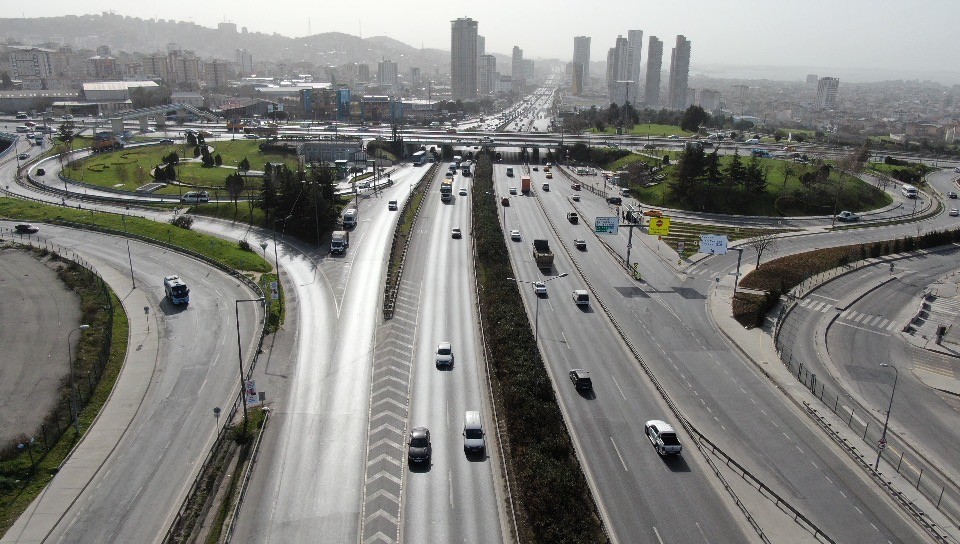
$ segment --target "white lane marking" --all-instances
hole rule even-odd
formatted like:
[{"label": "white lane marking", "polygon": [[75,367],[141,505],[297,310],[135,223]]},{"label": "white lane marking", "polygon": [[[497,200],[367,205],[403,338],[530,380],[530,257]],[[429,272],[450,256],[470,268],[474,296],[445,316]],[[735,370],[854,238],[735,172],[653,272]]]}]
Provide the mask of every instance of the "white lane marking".
[{"label": "white lane marking", "polygon": [[759,410],[766,416],[767,415],[766,412],[762,409]]},{"label": "white lane marking", "polygon": [[789,436],[784,432],[782,432],[783,436],[788,440],[790,440]]},{"label": "white lane marking", "polygon": [[835,322],[839,325],[841,325],[876,334],[883,336],[891,336],[884,332],[878,331],[871,329],[854,325],[840,321]]},{"label": "white lane marking", "polygon": [[795,446],[802,455],[804,453],[802,449],[798,446]]},{"label": "white lane marking", "polygon": [[653,531],[654,531],[658,541],[660,544],[664,544],[662,539],[659,534],[659,533],[654,525],[653,527]]},{"label": "white lane marking", "polygon": [[627,400],[619,384],[615,378],[616,377],[611,376],[617,388],[624,400]]},{"label": "white lane marking", "polygon": [[561,333],[560,333],[563,340],[564,344],[566,344],[568,349],[570,349],[569,344],[567,341],[566,337],[565,339],[565,335],[562,330]]},{"label": "white lane marking", "polygon": [[863,512],[855,505],[854,504],[855,509],[862,515],[863,515]]},{"label": "white lane marking", "polygon": [[819,469],[818,465],[813,461],[812,460],[810,461],[813,466],[818,469]]},{"label": "white lane marking", "polygon": [[874,525],[871,521],[870,523],[872,527],[873,525],[873,528],[879,532],[879,530],[876,525]]},{"label": "white lane marking", "polygon": [[619,450],[613,438],[614,437],[610,437],[610,440],[621,463],[625,471],[629,472],[629,471]]},{"label": "white lane marking", "polygon": [[705,406],[708,411],[708,412],[712,413],[712,411],[709,406],[706,406],[704,402],[704,404]]},{"label": "white lane marking", "polygon": [[824,475],[824,476],[831,484],[835,483],[828,477],[830,476]]}]

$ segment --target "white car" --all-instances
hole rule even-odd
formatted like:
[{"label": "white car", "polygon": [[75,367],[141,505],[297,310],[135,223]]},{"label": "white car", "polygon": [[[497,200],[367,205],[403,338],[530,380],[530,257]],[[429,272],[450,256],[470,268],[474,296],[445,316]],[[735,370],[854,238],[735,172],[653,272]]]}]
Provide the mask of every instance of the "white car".
[{"label": "white car", "polygon": [[460,228],[453,228],[451,232],[452,236],[452,238],[458,239],[462,237],[462,233]]},{"label": "white car", "polygon": [[960,209],[954,208],[953,208],[949,210],[949,215],[952,216],[957,217],[955,216],[960,216]]},{"label": "white car", "polygon": [[533,283],[533,288],[536,295],[547,295],[547,288],[545,282],[539,281]]},{"label": "white car", "polygon": [[836,215],[836,219],[843,222],[850,222],[857,221],[861,218],[859,215],[853,212],[847,211],[843,211]]},{"label": "white car", "polygon": [[461,188],[459,191],[459,195],[462,196],[467,196],[468,194],[468,192],[466,188]]},{"label": "white car", "polygon": [[452,344],[449,342],[441,342],[438,346],[436,358],[436,367],[446,366],[448,368],[453,366],[454,358],[452,351]]},{"label": "white car", "polygon": [[645,427],[645,433],[655,448],[658,454],[662,456],[669,455],[676,455],[682,453],[682,446],[673,427],[666,423],[660,420],[651,420],[646,422]]},{"label": "white car", "polygon": [[514,195],[518,194],[517,193],[517,188],[515,187],[510,187],[509,190],[509,194]]},{"label": "white car", "polygon": [[521,240],[521,234],[519,230],[515,229],[510,231],[510,235],[511,239],[515,241],[517,241]]}]

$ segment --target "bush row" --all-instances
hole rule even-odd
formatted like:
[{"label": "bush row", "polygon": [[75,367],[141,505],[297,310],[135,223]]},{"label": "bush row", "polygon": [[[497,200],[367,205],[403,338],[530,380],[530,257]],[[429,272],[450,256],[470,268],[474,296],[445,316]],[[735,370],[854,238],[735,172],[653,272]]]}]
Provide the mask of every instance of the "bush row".
[{"label": "bush row", "polygon": [[810,277],[823,272],[861,260],[934,247],[960,242],[960,229],[947,231],[932,231],[917,237],[911,236],[890,240],[820,249],[782,257],[768,262],[746,275],[740,285],[746,288],[767,291],[765,296],[738,293],[733,302],[733,316],[745,327],[760,326],[765,318],[766,313],[777,304],[780,296]]},{"label": "bush row", "polygon": [[476,271],[479,284],[480,308],[490,355],[490,369],[498,415],[505,428],[508,472],[511,479],[520,533],[517,539],[522,542],[598,542],[607,540],[574,450],[545,367],[540,357],[517,284],[506,279],[514,276],[498,217],[497,199],[483,196],[493,192],[491,159],[485,154],[477,162],[472,198],[473,232],[477,253]]}]

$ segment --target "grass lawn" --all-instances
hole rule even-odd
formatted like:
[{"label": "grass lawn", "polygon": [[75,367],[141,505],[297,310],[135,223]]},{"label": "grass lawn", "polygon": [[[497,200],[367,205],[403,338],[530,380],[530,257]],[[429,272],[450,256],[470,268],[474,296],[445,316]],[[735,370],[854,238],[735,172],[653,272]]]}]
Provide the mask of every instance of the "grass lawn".
[{"label": "grass lawn", "polygon": [[[691,211],[701,211],[717,213],[731,213],[731,205],[736,207],[736,214],[775,216],[831,215],[834,209],[834,192],[824,192],[798,197],[803,187],[799,181],[799,174],[813,167],[776,159],[759,159],[762,166],[768,169],[766,192],[759,194],[719,193],[710,201],[712,208],[693,209],[686,203],[675,200],[669,186],[674,174],[676,160],[671,159],[672,164],[664,170],[668,181],[649,187],[642,187],[636,184],[630,186],[631,193],[642,202],[651,205]],[[847,210],[859,212],[879,208],[892,203],[892,198],[878,189],[851,176],[843,176],[840,191],[838,210]],[[721,168],[726,168],[733,156],[720,156]],[[833,171],[830,179],[839,183],[841,174]],[[785,167],[793,172],[788,181],[784,181]],[[750,157],[740,157],[745,164],[750,161]]]},{"label": "grass lawn", "polygon": [[[696,133],[682,130],[679,126],[641,123],[636,125],[631,129],[624,130],[624,134],[630,135],[667,137],[671,135],[690,136]],[[603,132],[603,134],[617,134],[617,127],[609,126]],[[594,128],[587,131],[590,133],[601,133]]]},{"label": "grass lawn", "polygon": [[[237,270],[256,272],[270,272],[273,266],[255,252],[240,249],[236,241],[230,241],[167,224],[141,218],[128,216],[125,221],[127,232],[166,242],[175,246],[203,254]],[[0,217],[15,220],[56,223],[76,223],[123,231],[124,227],[121,215],[68,208],[9,198],[0,198]]]},{"label": "grass lawn", "polygon": [[[247,158],[253,170],[262,170],[267,161],[273,164],[284,162],[291,168],[297,168],[295,157],[261,153],[258,148],[259,141],[239,140],[210,142],[214,148],[213,155],[220,154],[223,160],[223,167],[204,168],[199,162],[183,162],[188,158],[192,158],[192,149],[184,145],[163,145],[126,149],[95,155],[81,160],[64,170],[72,179],[101,186],[131,191],[153,180],[148,173],[161,162],[161,158],[175,151],[180,156],[182,161],[178,167],[181,183],[211,190],[223,190],[225,179],[243,158]],[[162,194],[178,194],[192,187],[182,188],[171,185],[155,192]]]},{"label": "grass lawn", "polygon": [[690,223],[679,221],[671,221],[670,234],[662,237],[663,241],[673,249],[678,250],[678,242],[684,242],[684,248],[681,254],[686,258],[699,252],[700,234],[706,234],[727,235],[730,242],[742,239],[765,235],[771,235],[790,231],[790,229],[783,229],[739,227]]}]

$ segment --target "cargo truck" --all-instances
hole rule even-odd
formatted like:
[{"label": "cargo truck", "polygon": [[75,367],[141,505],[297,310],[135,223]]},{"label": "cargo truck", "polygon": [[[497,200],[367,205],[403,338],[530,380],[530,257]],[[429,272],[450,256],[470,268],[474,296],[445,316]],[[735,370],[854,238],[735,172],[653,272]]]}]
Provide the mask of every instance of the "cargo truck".
[{"label": "cargo truck", "polygon": [[348,229],[356,227],[357,221],[357,210],[354,208],[350,208],[343,213],[342,222],[344,228]]},{"label": "cargo truck", "polygon": [[544,239],[535,239],[533,242],[533,256],[538,267],[548,268],[553,265],[554,258],[554,254],[550,249],[548,240]]},{"label": "cargo truck", "polygon": [[441,202],[447,202],[451,201],[453,196],[452,189],[453,180],[449,177],[445,177],[441,183],[440,190]]},{"label": "cargo truck", "polygon": [[331,254],[344,254],[349,244],[349,232],[345,231],[335,231],[332,233],[331,246]]},{"label": "cargo truck", "polygon": [[521,193],[525,194],[529,193],[531,188],[531,180],[530,176],[521,176]]}]

